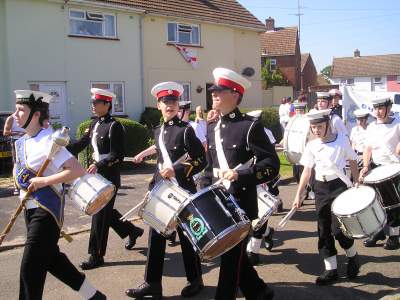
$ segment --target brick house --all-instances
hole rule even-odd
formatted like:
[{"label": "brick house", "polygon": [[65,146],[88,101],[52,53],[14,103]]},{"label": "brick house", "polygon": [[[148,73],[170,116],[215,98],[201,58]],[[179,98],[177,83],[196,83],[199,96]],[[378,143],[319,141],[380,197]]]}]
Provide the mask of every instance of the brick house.
[{"label": "brick house", "polygon": [[301,55],[297,27],[275,27],[275,20],[270,17],[265,22],[267,31],[260,36],[261,44],[261,56],[262,66],[268,58],[272,61],[270,66],[271,70],[279,69],[295,91],[301,91]]},{"label": "brick house", "polygon": [[301,55],[301,87],[304,91],[308,91],[310,87],[316,85],[317,83],[317,72],[312,58],[310,53],[304,53],[302,54]]},{"label": "brick house", "polygon": [[400,92],[400,54],[377,55],[371,56],[361,56],[360,52],[357,48],[352,57],[333,58],[331,74],[331,79],[333,83],[341,85],[352,85],[354,90],[365,91]]}]

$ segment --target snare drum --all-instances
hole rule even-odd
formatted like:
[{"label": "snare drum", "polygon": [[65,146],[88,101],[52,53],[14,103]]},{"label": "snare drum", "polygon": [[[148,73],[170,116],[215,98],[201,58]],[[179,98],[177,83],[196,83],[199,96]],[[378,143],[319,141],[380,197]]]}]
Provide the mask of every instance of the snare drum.
[{"label": "snare drum", "polygon": [[114,185],[109,181],[99,174],[95,173],[96,174],[86,174],[82,177],[75,180],[68,190],[68,195],[71,200],[73,200],[77,207],[82,211],[89,215],[95,214],[101,210],[111,200],[114,195],[116,189]]},{"label": "snare drum", "polygon": [[373,188],[366,186],[360,186],[357,188],[350,188],[339,195],[334,201],[332,205],[332,212],[338,219],[342,231],[346,236],[357,239],[362,238],[369,237],[382,230],[386,223],[386,213],[379,200],[379,195],[377,195]]},{"label": "snare drum", "polygon": [[256,231],[260,229],[262,227],[272,214],[276,212],[281,201],[281,200],[272,195],[263,185],[258,185],[257,188],[258,213],[258,222],[253,226],[253,230]]},{"label": "snare drum", "polygon": [[249,220],[242,209],[236,203],[234,199],[223,186],[216,185],[206,188],[193,195],[183,204],[181,209],[178,214],[179,225],[192,244],[199,256],[201,260],[210,260],[221,255],[235,246],[247,236],[251,225]]},{"label": "snare drum", "polygon": [[364,179],[364,183],[369,186],[373,187],[380,196],[382,202],[382,206],[387,209],[391,209],[400,206],[400,163],[394,163],[389,165],[380,166],[370,171]]},{"label": "snare drum", "polygon": [[138,213],[139,216],[142,217],[145,222],[159,233],[167,237],[174,231],[177,225],[177,219],[176,221],[177,212],[185,200],[189,198],[189,192],[174,184],[169,180],[163,180],[158,182],[148,195],[145,200]]},{"label": "snare drum", "polygon": [[284,153],[288,161],[292,164],[297,164],[300,160],[303,152],[304,152],[306,144],[313,137],[310,133],[309,127],[310,127],[308,119],[303,115],[297,115],[292,117],[289,122],[285,129],[283,140]]}]

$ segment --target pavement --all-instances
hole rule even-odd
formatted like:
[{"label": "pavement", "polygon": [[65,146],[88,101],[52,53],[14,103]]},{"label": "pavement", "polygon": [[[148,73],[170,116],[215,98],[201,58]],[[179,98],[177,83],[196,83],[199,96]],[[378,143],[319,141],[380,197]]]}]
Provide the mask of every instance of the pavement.
[{"label": "pavement", "polygon": [[[297,212],[282,230],[274,234],[274,247],[270,252],[263,248],[261,252],[261,263],[256,268],[261,278],[275,290],[276,299],[324,299],[328,300],[355,299],[400,299],[400,250],[390,251],[384,250],[381,244],[374,248],[364,248],[361,240],[357,240],[356,244],[362,265],[360,274],[355,280],[347,281],[344,276],[346,271],[346,259],[343,250],[338,246],[338,268],[340,280],[332,286],[321,287],[314,284],[316,278],[323,270],[323,262],[317,252],[317,240],[315,207],[313,201],[307,199],[303,208]],[[110,229],[110,233],[105,266],[85,272],[90,281],[111,299],[129,299],[123,294],[126,289],[138,286],[143,280],[146,262],[148,227],[140,219],[134,218],[134,224],[146,229],[144,235],[138,241],[133,251],[125,251],[124,242]],[[23,250],[22,246],[25,238],[25,228],[23,217],[20,216],[11,232],[0,248],[0,299],[14,299],[18,298],[19,280],[19,267]],[[75,233],[71,244],[60,238],[59,244],[60,248],[76,266],[86,258],[90,224],[90,217],[83,215],[73,204],[67,203],[64,231]],[[147,186],[153,171],[154,165],[145,165],[140,167],[130,168],[124,171],[122,178],[122,186],[118,193],[116,208],[123,214],[140,201],[147,190]],[[164,265],[163,292],[165,299],[181,299],[180,292],[186,282],[179,246],[168,247]],[[212,299],[218,279],[219,267],[219,258],[202,264],[205,289],[193,299]],[[46,281],[43,299],[81,299],[78,294],[49,274]],[[284,180],[280,188],[280,195],[284,203],[284,212],[271,216],[269,223],[274,228],[290,209],[297,185],[289,180]],[[0,228],[4,228],[16,206],[17,198],[13,196],[11,187],[0,189]],[[237,299],[244,299],[240,292]]]}]

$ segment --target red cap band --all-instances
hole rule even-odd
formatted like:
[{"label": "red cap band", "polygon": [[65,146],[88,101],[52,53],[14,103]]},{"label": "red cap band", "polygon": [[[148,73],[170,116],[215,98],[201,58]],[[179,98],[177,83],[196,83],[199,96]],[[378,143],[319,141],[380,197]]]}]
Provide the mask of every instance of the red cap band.
[{"label": "red cap band", "polygon": [[243,95],[244,91],[244,88],[239,84],[235,82],[225,78],[219,78],[218,82],[217,83],[218,85],[222,85],[230,88],[238,92]]},{"label": "red cap band", "polygon": [[95,100],[101,100],[109,102],[112,102],[112,97],[99,94],[95,94]]},{"label": "red cap band", "polygon": [[180,95],[179,91],[173,90],[163,90],[157,93],[157,99],[162,98],[160,97],[171,96],[179,97]]}]

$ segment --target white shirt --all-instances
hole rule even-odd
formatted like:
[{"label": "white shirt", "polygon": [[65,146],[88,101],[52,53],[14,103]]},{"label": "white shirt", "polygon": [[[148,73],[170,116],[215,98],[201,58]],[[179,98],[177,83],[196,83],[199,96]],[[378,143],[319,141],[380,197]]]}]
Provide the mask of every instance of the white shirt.
[{"label": "white shirt", "polygon": [[[25,155],[25,159],[27,167],[37,172],[40,168],[43,163],[46,159],[52,145],[52,130],[50,126],[49,128],[41,130],[35,137],[27,138],[25,142],[25,147],[24,151]],[[43,176],[47,176],[59,173],[62,169],[63,164],[73,156],[65,147],[61,147],[60,151],[56,154],[53,160],[51,160],[48,166],[45,170]],[[62,184],[52,185],[58,192],[62,191]],[[23,199],[25,193],[21,189],[20,199]]]},{"label": "white shirt", "polygon": [[372,159],[374,163],[380,165],[384,165],[389,164],[394,162],[398,162],[399,156],[395,155],[395,150],[397,145],[400,141],[400,121],[393,118],[390,123],[386,124],[378,123],[375,121],[369,124],[367,128],[367,133],[366,146],[370,146],[372,150]]},{"label": "white shirt", "polygon": [[204,144],[206,141],[207,128],[207,124],[205,120],[199,120],[199,122],[191,121],[189,122],[190,124],[193,128],[195,132],[196,137],[199,139],[202,144]]},{"label": "white shirt", "polygon": [[331,122],[334,129],[337,133],[342,134],[346,136],[349,136],[348,131],[341,118],[335,114],[332,114],[331,117]]},{"label": "white shirt", "polygon": [[336,175],[336,173],[330,166],[332,163],[336,165],[339,170],[343,170],[345,168],[347,160],[357,160],[357,156],[354,150],[352,149],[348,137],[338,133],[336,138],[333,142],[324,143],[319,139],[315,139],[308,142],[305,148],[305,150],[300,160],[300,164],[306,167],[311,168],[315,167],[316,178],[325,175]]},{"label": "white shirt", "polygon": [[365,147],[365,143],[367,135],[367,130],[363,128],[360,126],[356,126],[351,129],[350,139],[351,141],[354,149],[358,152],[363,152]]},{"label": "white shirt", "polygon": [[286,104],[281,104],[279,107],[279,116],[280,122],[288,122],[289,120],[289,116],[290,104],[289,106]]}]

